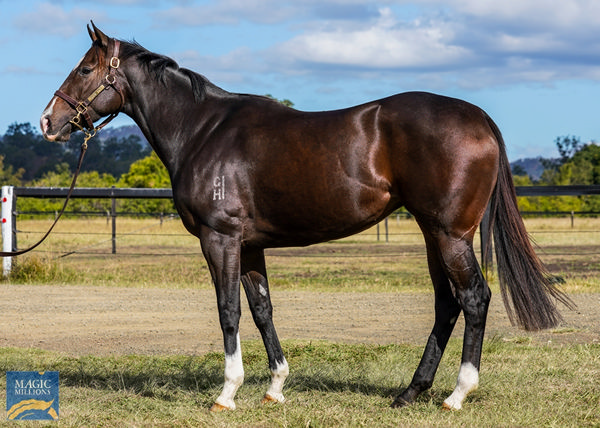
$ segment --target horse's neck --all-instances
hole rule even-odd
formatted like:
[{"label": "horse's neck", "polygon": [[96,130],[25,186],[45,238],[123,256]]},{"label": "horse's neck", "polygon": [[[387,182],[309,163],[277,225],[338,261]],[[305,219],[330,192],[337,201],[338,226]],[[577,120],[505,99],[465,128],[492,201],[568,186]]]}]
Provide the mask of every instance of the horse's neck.
[{"label": "horse's neck", "polygon": [[[189,78],[176,70],[167,71],[166,83],[162,83],[151,76],[145,76],[141,79],[129,78],[133,101],[127,113],[136,123],[140,128],[148,141],[168,170],[171,175],[175,174],[185,155],[185,146],[188,141],[197,137],[197,133],[201,130],[203,120],[208,119],[208,113],[203,112],[210,101],[209,98],[198,104],[194,97]],[[194,123],[189,123],[190,117],[194,117]]]}]

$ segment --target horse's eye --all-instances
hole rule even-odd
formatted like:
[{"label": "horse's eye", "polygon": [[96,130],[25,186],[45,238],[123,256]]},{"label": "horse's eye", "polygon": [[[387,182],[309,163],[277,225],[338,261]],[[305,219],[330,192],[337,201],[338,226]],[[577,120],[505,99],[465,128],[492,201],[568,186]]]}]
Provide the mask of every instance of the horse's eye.
[{"label": "horse's eye", "polygon": [[84,76],[89,75],[92,71],[92,69],[88,67],[81,67],[79,71],[80,74]]}]

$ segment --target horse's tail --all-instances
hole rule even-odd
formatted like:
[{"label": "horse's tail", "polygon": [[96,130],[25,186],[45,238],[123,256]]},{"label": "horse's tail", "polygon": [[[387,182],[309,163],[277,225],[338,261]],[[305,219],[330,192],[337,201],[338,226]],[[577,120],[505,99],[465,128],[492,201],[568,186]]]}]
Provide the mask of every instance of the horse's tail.
[{"label": "horse's tail", "polygon": [[[509,318],[513,324],[517,323],[527,330],[538,330],[556,326],[563,319],[556,307],[554,299],[558,300],[570,308],[575,308],[574,304],[556,285],[561,280],[551,275],[536,255],[518,209],[515,189],[503,139],[500,130],[490,117],[486,118],[498,142],[500,155],[497,182],[491,199],[489,228],[487,236],[491,237],[490,230],[493,230],[494,241],[501,293]],[[489,250],[491,243],[487,242],[485,247]]]}]

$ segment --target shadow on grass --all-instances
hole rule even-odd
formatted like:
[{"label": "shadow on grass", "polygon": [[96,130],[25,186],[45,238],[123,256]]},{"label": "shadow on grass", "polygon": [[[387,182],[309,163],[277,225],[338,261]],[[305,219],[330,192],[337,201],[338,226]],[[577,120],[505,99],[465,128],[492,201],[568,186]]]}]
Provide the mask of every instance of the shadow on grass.
[{"label": "shadow on grass", "polygon": [[[177,400],[183,395],[198,394],[210,397],[220,392],[224,379],[224,359],[222,353],[211,353],[200,356],[138,356],[134,355],[107,357],[89,356],[71,357],[45,351],[19,350],[4,349],[5,354],[0,359],[0,370],[56,370],[60,372],[61,385],[68,387],[89,388],[114,392],[124,392],[169,401]],[[286,347],[291,371],[285,385],[286,390],[304,393],[316,391],[332,393],[346,393],[380,397],[392,400],[406,387],[420,352],[419,348],[393,345],[378,346],[362,345],[340,345],[328,343],[288,343]],[[244,344],[245,388],[267,391],[271,378],[262,344]],[[447,395],[447,391],[439,391],[434,389],[417,400],[441,402]]]},{"label": "shadow on grass", "polygon": [[83,387],[113,391],[125,391],[147,397],[155,397],[165,400],[174,400],[179,392],[204,393],[210,392],[222,386],[223,380],[223,372],[222,363],[217,362],[214,358],[182,357],[139,357],[129,356],[112,359],[101,359],[94,357],[84,357],[80,358],[77,365],[70,364],[60,369],[60,376],[61,384],[74,387]]},{"label": "shadow on grass", "polygon": [[[219,390],[224,385],[223,364],[194,363],[184,367],[178,366],[163,367],[158,370],[151,367],[130,367],[126,366],[109,368],[89,365],[82,362],[78,370],[64,368],[60,369],[61,384],[69,387],[82,387],[114,391],[126,391],[148,397],[158,397],[162,399],[170,399],[179,391],[205,394]],[[370,396],[395,397],[405,386],[390,387],[364,379],[339,379],[334,373],[331,377],[320,372],[305,374],[296,371],[286,380],[285,389],[300,392],[317,391],[337,393],[353,393]],[[266,366],[262,373],[247,371],[244,382],[245,387],[255,387],[266,390],[270,383],[270,375]]]}]

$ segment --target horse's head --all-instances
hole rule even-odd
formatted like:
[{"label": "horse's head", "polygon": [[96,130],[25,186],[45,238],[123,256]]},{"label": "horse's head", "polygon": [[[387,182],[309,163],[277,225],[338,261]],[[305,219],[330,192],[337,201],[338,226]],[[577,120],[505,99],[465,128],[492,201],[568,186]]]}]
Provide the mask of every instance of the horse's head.
[{"label": "horse's head", "polygon": [[91,47],[72,71],[51,100],[41,116],[40,124],[43,135],[48,141],[68,141],[72,132],[80,129],[88,133],[94,133],[94,121],[106,116],[112,119],[124,105],[124,99],[121,86],[124,82],[124,77],[119,70],[120,62],[118,54],[120,44],[117,40],[109,38],[96,27],[92,21],[91,28],[88,24],[88,31],[93,43]]}]

